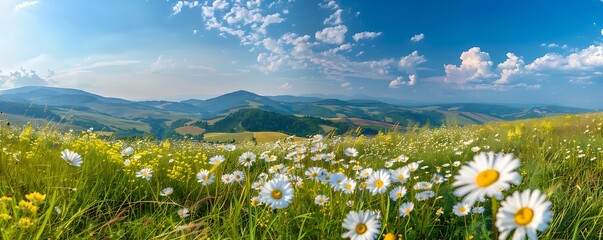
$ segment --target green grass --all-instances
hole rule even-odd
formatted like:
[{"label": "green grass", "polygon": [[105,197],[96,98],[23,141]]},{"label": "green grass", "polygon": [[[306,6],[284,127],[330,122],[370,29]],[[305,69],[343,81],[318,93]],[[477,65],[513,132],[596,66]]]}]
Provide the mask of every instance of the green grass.
[{"label": "green grass", "polygon": [[236,142],[240,142],[251,141],[253,138],[253,132],[246,132],[230,133],[216,132],[212,132],[210,133],[206,133],[203,138],[204,141],[213,142],[229,142],[233,141]]},{"label": "green grass", "polygon": [[[459,217],[452,214],[452,206],[461,200],[452,195],[454,177],[460,169],[452,165],[455,161],[470,162],[475,154],[470,148],[480,147],[482,151],[513,153],[522,162],[518,171],[523,178],[521,184],[505,192],[506,197],[516,190],[539,189],[548,195],[554,213],[549,228],[538,235],[542,239],[603,239],[603,129],[603,114],[597,113],[458,127],[450,125],[444,128],[410,128],[404,133],[392,132],[370,137],[352,135],[327,137],[321,141],[328,146],[322,153],[333,153],[335,163],[310,160],[317,154],[309,152],[317,139],[298,141],[281,140],[264,144],[238,143],[234,151],[227,151],[224,146],[183,140],[154,141],[140,140],[126,141],[101,138],[95,134],[58,132],[45,128],[34,129],[13,124],[9,127],[0,119],[0,197],[9,195],[12,199],[0,200],[0,239],[297,239],[339,239],[344,231],[341,222],[350,211],[367,210],[381,210],[383,226],[381,232],[399,234],[405,239],[489,239],[493,237],[492,214],[489,201],[480,205],[486,208],[486,213]],[[408,156],[408,163],[394,162],[393,169],[421,160],[421,167],[405,185],[409,191],[403,199],[394,202],[385,194],[372,195],[366,190],[357,189],[354,193],[347,195],[322,183],[306,178],[304,171],[310,167],[319,167],[354,178],[356,171],[352,168],[359,164],[362,168],[385,169],[388,161],[401,155]],[[303,178],[303,184],[294,187],[294,197],[288,208],[273,210],[263,205],[253,206],[250,199],[259,195],[253,188],[263,172],[272,176],[268,169],[278,169],[282,163],[282,173]],[[411,187],[418,181],[429,181],[438,170],[442,175],[451,174],[446,182],[434,185],[433,191],[440,197],[418,202],[413,196],[418,192]],[[31,192],[45,193],[46,199],[35,213],[17,206]],[[61,159],[61,153],[65,148],[79,153],[84,160],[80,167],[71,166]],[[237,170],[245,173],[245,181],[226,185],[220,178]],[[196,173],[209,169],[216,181],[206,187],[197,181]],[[250,151],[258,157],[251,168],[243,167],[238,160],[241,154]],[[409,201],[416,205],[409,217],[398,217],[398,206]],[[287,154],[306,148],[300,169],[295,168],[297,163],[287,159]],[[207,162],[215,155],[223,155],[227,160],[215,167]],[[314,205],[314,199],[320,193],[330,198],[325,206]],[[153,171],[149,181],[135,176],[144,167]],[[358,157],[350,158],[343,151],[351,146],[359,151]],[[184,207],[190,210],[190,217],[180,218],[176,212]],[[173,187],[175,192],[167,197],[158,194],[165,187]],[[120,154],[125,147],[135,148],[134,155],[127,157]],[[209,137],[232,138],[228,133],[212,133]],[[276,156],[276,162],[265,162],[263,157]],[[434,214],[440,207],[445,211],[440,217]],[[241,138],[253,136],[251,132],[240,134]],[[345,203],[355,201],[349,206]]]}]

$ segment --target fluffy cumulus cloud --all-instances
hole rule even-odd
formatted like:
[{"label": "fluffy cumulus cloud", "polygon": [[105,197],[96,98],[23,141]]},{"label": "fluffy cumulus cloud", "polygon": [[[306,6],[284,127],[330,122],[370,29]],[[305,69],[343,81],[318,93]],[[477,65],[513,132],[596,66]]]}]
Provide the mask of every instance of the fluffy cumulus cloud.
[{"label": "fluffy cumulus cloud", "polygon": [[353,39],[357,42],[363,39],[372,39],[381,35],[383,33],[379,32],[370,32],[367,31],[363,32],[357,33],[353,35]]},{"label": "fluffy cumulus cloud", "polygon": [[414,86],[416,82],[416,75],[409,75],[409,80],[407,81],[404,80],[403,77],[400,76],[389,82],[389,88],[399,88],[405,86]]},{"label": "fluffy cumulus cloud", "polygon": [[460,56],[461,63],[460,67],[452,64],[446,65],[444,66],[446,75],[445,82],[452,83],[456,83],[460,85],[470,82],[481,82],[489,78],[495,77],[491,70],[493,64],[488,53],[486,52],[482,52],[479,47],[474,47],[464,52]]},{"label": "fluffy cumulus cloud", "polygon": [[13,88],[27,86],[44,86],[48,84],[48,82],[37,74],[35,70],[27,70],[22,68],[18,71],[10,72],[5,75],[0,70],[0,88]]},{"label": "fluffy cumulus cloud", "polygon": [[421,41],[425,37],[423,33],[419,33],[421,34],[417,34],[410,38],[412,39],[409,39],[413,42],[417,42]]},{"label": "fluffy cumulus cloud", "polygon": [[172,11],[174,15],[175,15],[181,12],[183,7],[187,7],[192,8],[200,6],[199,2],[197,1],[192,2],[186,1],[179,1],[173,6]]},{"label": "fluffy cumulus cloud", "polygon": [[402,57],[398,63],[398,67],[402,70],[406,72],[411,74],[415,74],[418,65],[426,62],[427,60],[424,55],[419,55],[418,51],[413,51],[412,53],[404,57]]},{"label": "fluffy cumulus cloud", "polygon": [[345,39],[345,35],[348,29],[345,25],[337,25],[339,26],[332,27],[328,27],[324,29],[321,31],[316,32],[315,35],[316,39],[326,43],[335,44],[341,44],[343,43]]},{"label": "fluffy cumulus cloud", "polygon": [[288,90],[292,88],[294,86],[292,85],[288,82],[287,82],[283,84],[282,84],[277,88],[280,90]]},{"label": "fluffy cumulus cloud", "polygon": [[326,19],[323,22],[323,24],[328,25],[338,25],[342,23],[341,15],[343,11],[342,9],[338,9]]}]

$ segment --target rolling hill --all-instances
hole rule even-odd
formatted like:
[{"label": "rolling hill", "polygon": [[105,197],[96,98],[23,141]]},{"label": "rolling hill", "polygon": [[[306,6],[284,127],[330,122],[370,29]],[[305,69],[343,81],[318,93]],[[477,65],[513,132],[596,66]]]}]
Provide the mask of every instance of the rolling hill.
[{"label": "rolling hill", "polygon": [[133,101],[102,96],[80,90],[48,87],[24,87],[0,91],[0,111],[5,112],[3,117],[18,124],[29,122],[38,122],[42,120],[59,123],[70,128],[85,129],[92,127],[98,130],[114,133],[114,137],[129,137],[149,135],[159,138],[172,137],[186,135],[199,137],[204,134],[212,132],[276,131],[301,136],[335,129],[339,132],[358,126],[374,130],[398,126],[402,129],[408,126],[441,125],[462,125],[550,116],[565,114],[583,113],[593,111],[588,109],[559,106],[535,105],[518,106],[471,103],[416,105],[401,105],[390,99],[383,99],[389,103],[373,99],[358,99],[352,98],[345,100],[332,98],[288,96],[278,96],[268,97],[241,90],[204,100],[191,99],[178,102],[158,100],[148,101]]}]

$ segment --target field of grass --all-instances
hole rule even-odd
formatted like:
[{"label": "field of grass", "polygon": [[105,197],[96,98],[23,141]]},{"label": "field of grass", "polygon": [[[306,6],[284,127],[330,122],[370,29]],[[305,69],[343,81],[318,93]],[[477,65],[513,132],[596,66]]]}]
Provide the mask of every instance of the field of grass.
[{"label": "field of grass", "polygon": [[179,134],[184,135],[189,134],[195,136],[203,133],[204,131],[205,133],[205,129],[195,126],[185,126],[177,128],[174,130]]},{"label": "field of grass", "polygon": [[[125,141],[99,137],[95,133],[77,132],[70,133],[5,124],[0,121],[0,239],[340,239],[348,230],[344,228],[344,219],[354,211],[368,211],[373,223],[351,228],[354,232],[376,231],[375,238],[387,239],[493,239],[499,233],[493,223],[497,209],[503,209],[501,202],[488,197],[472,206],[473,211],[463,208],[467,216],[458,216],[452,208],[463,199],[453,194],[455,178],[479,152],[500,152],[511,154],[521,162],[517,171],[522,180],[502,192],[504,200],[518,190],[538,189],[548,196],[553,214],[549,226],[537,234],[540,239],[603,239],[603,113],[594,113],[460,127],[424,128],[408,129],[406,133],[392,132],[370,137],[349,135],[317,137],[300,141],[281,140],[257,145],[247,142],[230,145],[204,143],[186,140],[169,140],[161,142],[142,140]],[[392,182],[394,176],[379,175],[398,169],[408,171],[405,182]],[[517,217],[523,209],[515,214],[515,222],[540,221],[539,211]],[[82,162],[64,160],[60,153],[67,149],[81,155]],[[408,191],[397,199],[390,196],[395,187],[403,187]],[[205,137],[232,139],[227,133],[212,133]],[[411,211],[399,211],[409,203],[415,204]],[[269,204],[281,200],[280,208],[274,209]],[[223,156],[224,162],[213,164],[217,156]],[[241,138],[252,137],[254,133],[240,133]],[[317,168],[322,169],[322,174],[312,175]],[[389,180],[377,184],[375,178]],[[134,151],[121,152],[130,146]],[[287,183],[281,186],[270,185],[276,183]]]},{"label": "field of grass", "polygon": [[283,133],[275,132],[245,132],[233,133],[211,132],[213,133],[208,133],[204,135],[204,140],[210,142],[230,142],[233,140],[239,143],[246,142],[250,142],[254,140],[258,143],[263,143],[276,141],[282,139],[289,137],[289,135]]}]

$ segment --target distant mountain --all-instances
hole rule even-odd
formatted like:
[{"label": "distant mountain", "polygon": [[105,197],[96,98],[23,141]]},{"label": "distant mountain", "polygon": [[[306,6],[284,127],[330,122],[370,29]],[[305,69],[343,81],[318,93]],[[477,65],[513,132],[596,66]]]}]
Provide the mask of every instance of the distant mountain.
[{"label": "distant mountain", "polygon": [[189,133],[247,131],[280,131],[290,134],[305,134],[320,128],[324,131],[335,129],[339,131],[359,125],[374,130],[399,126],[402,130],[407,126],[420,125],[454,125],[479,124],[489,122],[541,117],[554,115],[590,112],[590,109],[545,105],[507,105],[468,103],[408,105],[394,104],[391,99],[384,99],[346,98],[307,96],[275,96],[267,97],[241,90],[205,100],[191,99],[179,102],[158,100],[148,101],[131,101],[123,99],[106,97],[75,89],[44,87],[24,87],[0,91],[0,111],[5,112],[3,116],[16,123],[22,123],[34,120],[56,121],[69,126],[83,129],[93,127],[100,131],[110,132],[119,137],[150,135],[161,138],[176,136],[183,132]]}]

